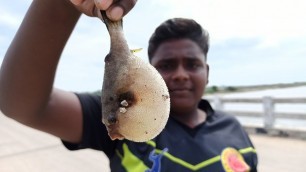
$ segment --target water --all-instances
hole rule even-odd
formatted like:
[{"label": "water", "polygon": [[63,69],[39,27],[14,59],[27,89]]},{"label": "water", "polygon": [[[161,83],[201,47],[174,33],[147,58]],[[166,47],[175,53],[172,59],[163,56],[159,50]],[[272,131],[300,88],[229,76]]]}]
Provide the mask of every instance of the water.
[{"label": "water", "polygon": [[[306,98],[306,86],[301,86],[299,87],[284,88],[276,89],[270,89],[258,91],[253,91],[237,93],[218,94],[206,96],[204,97],[211,98],[217,96],[225,98],[262,98],[268,96],[275,98]],[[280,118],[276,118],[274,128],[283,128],[297,130],[302,130],[306,131],[306,120],[298,119]],[[259,112],[263,112],[263,104],[259,103],[226,103],[224,106],[224,111],[230,110],[231,111],[242,111]],[[306,114],[306,104],[295,104],[284,103],[280,104],[275,104],[275,112],[286,113],[299,113]],[[237,117],[240,122],[245,125],[258,126],[263,126],[263,118],[249,117]],[[213,102],[211,106],[214,106]]]}]

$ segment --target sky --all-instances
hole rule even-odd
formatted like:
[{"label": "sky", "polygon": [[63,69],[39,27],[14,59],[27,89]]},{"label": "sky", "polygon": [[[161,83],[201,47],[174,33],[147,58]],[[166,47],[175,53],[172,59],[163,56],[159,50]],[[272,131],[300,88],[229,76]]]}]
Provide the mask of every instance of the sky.
[{"label": "sky", "polygon": [[[202,25],[210,34],[210,49],[208,53],[208,64],[210,65],[209,82],[208,86],[227,86],[273,84],[278,83],[306,82],[306,15],[305,10],[306,0],[187,0],[138,0],[136,6],[124,19],[124,32],[131,49],[142,48],[144,49],[136,55],[147,61],[147,51],[148,41],[155,28],[164,21],[170,18],[177,17],[192,18]],[[105,25],[98,19],[83,15],[79,21],[65,48],[57,70],[54,86],[69,91],[95,91],[102,88],[104,65],[104,58],[109,51],[109,37]],[[11,0],[1,2],[0,11],[0,63],[1,63],[8,47],[14,36],[32,0]]]}]

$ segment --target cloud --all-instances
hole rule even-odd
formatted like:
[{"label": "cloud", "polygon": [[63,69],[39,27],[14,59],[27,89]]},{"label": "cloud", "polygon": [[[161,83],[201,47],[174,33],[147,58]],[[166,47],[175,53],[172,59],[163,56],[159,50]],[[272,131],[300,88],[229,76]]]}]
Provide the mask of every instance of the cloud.
[{"label": "cloud", "polygon": [[[268,0],[248,0],[244,1],[238,0],[167,0],[144,0],[137,2],[136,6],[124,19],[124,31],[130,48],[144,48],[137,56],[147,61],[147,51],[148,41],[155,28],[162,22],[172,17],[182,17],[193,18],[209,31],[211,38],[211,48],[208,56],[208,60],[211,67],[210,76],[210,85],[245,85],[265,83],[288,82],[305,80],[304,68],[305,64],[306,16],[304,12],[306,1],[302,0]],[[109,50],[109,36],[103,23],[97,19],[88,17],[83,15],[66,46],[57,71],[55,82],[55,86],[64,89],[74,91],[94,91],[101,88],[104,66],[104,58]],[[32,1],[25,0],[2,1],[0,8],[0,57],[3,57],[5,52],[15,33],[27,9]]]},{"label": "cloud", "polygon": [[297,0],[293,1],[289,0],[268,0],[270,1],[262,0],[249,0],[245,1],[237,0],[205,0],[207,1],[193,0],[186,1],[178,0],[167,0],[169,1],[155,0],[161,4],[168,8],[166,14],[172,17],[180,16],[194,18],[205,27],[206,27],[211,34],[213,42],[223,41],[227,39],[236,38],[261,38],[263,46],[276,44],[280,41],[283,41],[288,38],[304,36],[306,35],[306,17],[304,8],[306,5],[306,1],[302,0]]},{"label": "cloud", "polygon": [[8,27],[12,29],[14,29],[20,25],[20,19],[16,16],[4,11],[0,11],[0,22],[2,27]]},{"label": "cloud", "polygon": [[290,82],[305,81],[306,75],[304,71],[306,60],[304,57],[306,53],[304,46],[306,41],[294,40],[281,43],[276,47],[257,48],[258,40],[242,39],[232,39],[225,42],[218,44],[211,48],[211,50],[208,56],[208,61],[211,70],[210,75],[210,85],[251,85],[262,84],[285,83]]}]

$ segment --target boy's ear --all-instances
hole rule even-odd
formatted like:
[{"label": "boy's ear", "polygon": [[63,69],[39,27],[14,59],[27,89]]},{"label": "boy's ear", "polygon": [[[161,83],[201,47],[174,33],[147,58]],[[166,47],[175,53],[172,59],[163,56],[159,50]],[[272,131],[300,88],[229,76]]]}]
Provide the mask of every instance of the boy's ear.
[{"label": "boy's ear", "polygon": [[209,81],[209,66],[210,65],[206,64],[206,68],[207,72],[206,70],[207,74],[207,80],[206,85],[208,85]]}]

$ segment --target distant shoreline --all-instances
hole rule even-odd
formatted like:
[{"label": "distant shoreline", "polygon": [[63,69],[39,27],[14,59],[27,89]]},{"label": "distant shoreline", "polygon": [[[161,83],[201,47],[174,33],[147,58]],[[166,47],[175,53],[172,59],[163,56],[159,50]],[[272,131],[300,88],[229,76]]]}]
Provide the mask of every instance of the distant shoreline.
[{"label": "distant shoreline", "polygon": [[233,93],[251,91],[255,91],[269,89],[287,88],[291,87],[306,86],[306,82],[295,82],[291,83],[286,83],[268,84],[258,85],[240,86],[208,86],[205,91],[205,93],[206,95],[218,93]]}]

